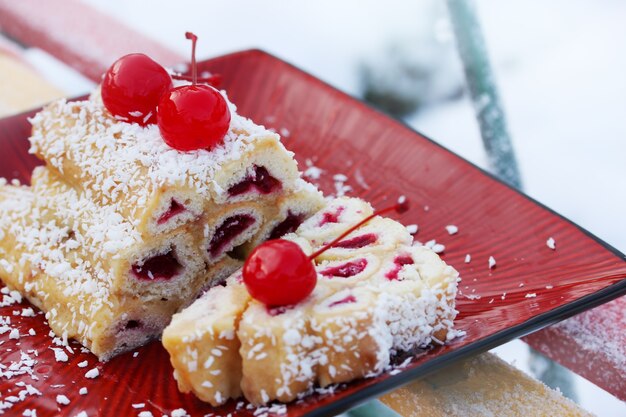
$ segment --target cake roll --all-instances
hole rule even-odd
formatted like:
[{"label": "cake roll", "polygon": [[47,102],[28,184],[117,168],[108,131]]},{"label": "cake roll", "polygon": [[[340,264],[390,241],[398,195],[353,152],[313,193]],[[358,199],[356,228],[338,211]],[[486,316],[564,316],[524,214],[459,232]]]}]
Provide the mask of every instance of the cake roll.
[{"label": "cake roll", "polygon": [[328,289],[322,286],[317,286],[311,295],[297,306],[269,307],[258,301],[252,300],[241,318],[237,332],[237,336],[241,342],[242,377],[241,386],[243,394],[251,403],[259,405],[274,401],[289,402],[312,389],[316,382],[320,351],[320,337],[312,331],[310,321],[311,317],[310,310],[317,302],[328,294]]},{"label": "cake roll", "polygon": [[202,235],[198,228],[191,228],[187,231],[171,232],[146,240],[132,224],[119,215],[111,206],[97,206],[93,201],[65,183],[55,172],[45,167],[38,167],[33,171],[32,187],[37,206],[40,210],[39,221],[54,221],[66,229],[67,237],[62,243],[69,261],[90,263],[111,277],[110,291],[147,300],[162,300],[179,304],[193,296],[205,285],[202,272],[206,267],[200,247]]},{"label": "cake roll", "polygon": [[10,288],[18,291],[33,304],[45,312],[46,319],[54,333],[65,341],[73,337],[94,353],[101,360],[105,361],[119,353],[132,349],[158,337],[179,305],[158,300],[147,300],[111,291],[115,277],[100,266],[97,260],[76,255],[76,244],[70,242],[76,239],[68,226],[48,219],[53,218],[45,207],[38,207],[36,197],[29,188],[0,185],[0,278]]},{"label": "cake roll", "polygon": [[333,294],[320,302],[312,309],[311,326],[313,333],[320,338],[323,349],[323,359],[318,362],[318,384],[323,387],[381,373],[389,365],[392,339],[385,321],[385,311],[379,307],[378,293],[370,288],[364,286],[360,287],[347,288]]},{"label": "cake roll", "polygon": [[51,328],[59,337],[76,339],[102,360],[106,360],[120,353],[140,346],[152,339],[158,338],[174,313],[191,303],[203,289],[222,281],[243,265],[241,261],[226,256],[208,268],[202,254],[202,240],[189,233],[167,233],[146,242],[132,225],[108,206],[97,206],[61,180],[59,176],[45,167],[39,167],[33,172],[33,187],[15,187],[4,183],[0,187],[0,278],[10,287],[19,291],[32,303],[44,311]]},{"label": "cake roll", "polygon": [[324,207],[324,199],[322,193],[313,185],[301,179],[297,181],[296,190],[292,192],[286,193],[277,198],[274,204],[265,208],[265,220],[259,230],[251,240],[245,244],[243,249],[244,253],[248,253],[262,242],[272,239],[280,238],[288,234],[295,232],[301,224]]},{"label": "cake roll", "polygon": [[182,313],[174,315],[171,323],[163,333],[162,341],[170,356],[180,392],[193,392],[198,398],[215,406],[223,405],[229,398],[241,397],[242,362],[240,354],[241,343],[236,336],[238,323],[250,300],[249,294],[241,282],[232,277],[225,286],[218,286],[205,293]]},{"label": "cake roll", "polygon": [[[266,404],[273,401],[288,402],[306,395],[316,385],[321,387],[377,375],[389,368],[393,354],[447,341],[453,336],[453,321],[457,313],[454,306],[458,273],[446,264],[429,248],[411,246],[412,240],[402,225],[390,219],[376,217],[352,233],[356,236],[371,233],[377,235],[377,242],[327,258],[320,255],[313,261],[317,275],[316,287],[310,296],[295,305],[276,307],[266,306],[248,295],[249,303],[227,322],[234,324],[239,345],[239,359],[241,371],[228,373],[240,379],[241,395],[254,404]],[[182,353],[211,349],[222,341],[216,337],[211,325],[203,330],[201,342],[185,343],[183,339],[193,334],[179,324],[196,320],[210,323],[223,320],[221,314],[206,306],[209,300],[237,283],[243,292],[248,291],[241,283],[241,271],[227,280],[225,290],[210,289],[198,302],[206,307],[183,310],[169,326],[182,333],[175,342],[168,341],[166,347],[176,370],[175,375],[186,391],[201,391],[201,398],[215,405],[221,404],[227,394],[236,399],[239,391],[222,389],[217,402],[214,391],[201,390],[220,385],[222,372],[213,374],[192,364],[196,354]],[[340,221],[366,215],[370,206],[355,199],[327,200],[327,205],[307,220],[293,233],[287,234],[283,238],[297,243],[305,254],[311,254],[320,241],[331,241],[350,227]],[[320,238],[314,229],[326,229]],[[229,358],[227,369],[235,367]],[[228,384],[236,384],[229,376]],[[210,362],[219,365],[216,359]]]},{"label": "cake roll", "polygon": [[180,152],[171,148],[163,141],[157,125],[142,126],[117,120],[104,107],[96,95],[88,100],[69,102],[62,100],[50,104],[32,118],[31,152],[44,161],[72,186],[83,191],[98,205],[110,205],[145,236],[168,232],[195,220],[211,207],[229,202],[267,200],[268,206],[280,195],[295,190],[300,176],[293,154],[285,149],[278,135],[237,114],[236,109],[231,103],[231,124],[223,142],[210,151],[202,149],[188,152]]}]

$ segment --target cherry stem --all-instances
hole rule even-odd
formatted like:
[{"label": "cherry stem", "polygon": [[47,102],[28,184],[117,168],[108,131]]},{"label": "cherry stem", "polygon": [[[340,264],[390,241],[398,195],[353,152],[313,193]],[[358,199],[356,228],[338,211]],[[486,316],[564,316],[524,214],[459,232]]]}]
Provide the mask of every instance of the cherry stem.
[{"label": "cherry stem", "polygon": [[192,70],[192,85],[196,86],[197,80],[197,76],[196,59],[195,55],[196,49],[197,36],[191,32],[186,32],[185,35],[186,39],[190,39],[192,42],[192,56],[191,60]]},{"label": "cherry stem", "polygon": [[[220,74],[211,74],[205,77],[197,77],[197,82],[207,83],[213,86],[217,86],[221,82],[221,78],[222,78]],[[176,74],[172,74],[172,78],[178,80],[192,81],[193,79],[192,77],[187,75],[182,74],[178,74],[174,73]]]},{"label": "cherry stem", "polygon": [[409,203],[405,196],[401,196],[395,205],[384,208],[376,211],[356,224],[349,228],[336,238],[322,247],[308,257],[311,261],[332,247],[352,232],[368,222],[375,217],[391,211],[395,211],[400,214],[401,214],[409,210]]}]

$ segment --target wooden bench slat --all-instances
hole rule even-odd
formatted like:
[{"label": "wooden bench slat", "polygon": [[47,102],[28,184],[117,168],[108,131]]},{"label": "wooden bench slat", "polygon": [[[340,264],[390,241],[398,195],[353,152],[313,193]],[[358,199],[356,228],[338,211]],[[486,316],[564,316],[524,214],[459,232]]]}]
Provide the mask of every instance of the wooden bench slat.
[{"label": "wooden bench slat", "polygon": [[541,416],[549,417],[560,416],[590,416],[590,414],[557,392],[552,390],[542,383],[525,374],[492,354],[486,353],[449,366],[443,371],[407,385],[381,397],[381,401],[404,417],[454,417],[477,416],[520,417]]},{"label": "wooden bench slat", "polygon": [[526,336],[523,340],[541,353],[589,380],[621,400],[626,400],[626,297],[622,297],[573,317],[536,333]]},{"label": "wooden bench slat", "polygon": [[93,80],[98,82],[106,69],[120,56],[133,52],[143,52],[165,66],[171,66],[185,61],[182,56],[159,43],[133,30],[111,17],[78,0],[60,0],[50,1],[28,0],[0,0],[0,26],[5,33],[22,43],[39,47]]}]

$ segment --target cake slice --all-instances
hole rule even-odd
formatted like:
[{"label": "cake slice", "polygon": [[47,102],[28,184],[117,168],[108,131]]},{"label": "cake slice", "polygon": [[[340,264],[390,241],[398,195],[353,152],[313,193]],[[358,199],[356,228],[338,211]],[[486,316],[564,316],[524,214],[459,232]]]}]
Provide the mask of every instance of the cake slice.
[{"label": "cake slice", "polygon": [[324,352],[323,360],[319,363],[317,380],[320,386],[324,387],[332,384],[341,383],[364,377],[381,373],[389,364],[392,339],[387,327],[383,306],[379,305],[379,298],[376,290],[366,286],[348,287],[333,294],[316,305],[312,312],[312,326],[314,333],[320,337]]},{"label": "cake slice", "polygon": [[193,298],[204,285],[202,272],[205,266],[200,248],[201,231],[192,229],[182,233],[170,232],[151,239],[145,239],[133,225],[118,215],[112,206],[99,206],[62,181],[60,177],[46,167],[38,167],[33,171],[32,186],[36,207],[40,212],[36,216],[40,222],[54,222],[66,228],[66,235],[59,245],[68,261],[88,263],[100,274],[111,278],[109,291],[146,300],[171,300],[179,305]]},{"label": "cake slice", "polygon": [[[55,334],[66,341],[70,338],[76,339],[102,360],[106,360],[117,354],[141,345],[158,336],[170,320],[172,314],[181,306],[181,302],[164,302],[159,299],[143,299],[114,291],[114,277],[101,268],[101,264],[94,258],[86,260],[75,252],[80,245],[80,236],[71,234],[68,226],[56,222],[50,210],[36,204],[37,198],[28,187],[15,187],[4,184],[0,186],[0,265],[0,277],[9,288],[17,290],[36,306],[46,312],[46,319]],[[109,224],[112,228],[118,225]],[[67,243],[73,240],[77,243]]]},{"label": "cake slice", "polygon": [[[266,404],[272,401],[288,402],[307,394],[316,385],[325,386],[379,374],[389,368],[393,354],[436,343],[443,343],[454,337],[453,320],[457,313],[454,307],[458,274],[428,248],[411,246],[412,240],[402,225],[390,219],[377,216],[349,234],[348,238],[370,234],[377,236],[376,243],[336,253],[332,256],[317,256],[314,262],[317,283],[313,293],[295,305],[272,307],[253,299],[228,322],[237,325],[236,336],[240,344],[241,392],[252,404]],[[211,289],[189,308],[176,315],[164,333],[164,344],[169,353],[180,388],[185,392],[201,390],[201,386],[188,386],[190,380],[202,381],[208,386],[215,386],[218,382],[215,375],[203,369],[194,367],[193,376],[180,377],[181,370],[190,372],[186,359],[179,352],[187,349],[202,355],[218,341],[214,331],[203,330],[203,340],[181,341],[187,332],[185,323],[200,319],[193,314],[202,312],[202,320],[212,323],[223,316],[207,306],[221,290]],[[305,254],[311,254],[322,242],[336,239],[351,226],[349,218],[365,218],[369,205],[357,199],[342,198],[328,201],[327,205],[284,239],[297,243]],[[221,391],[219,399],[201,397],[215,406],[227,400]],[[226,288],[236,285],[246,291],[240,278],[227,280]],[[336,215],[338,207],[343,207],[344,213]],[[236,398],[236,391],[231,390],[231,398]]]},{"label": "cake slice", "polygon": [[228,131],[222,142],[211,150],[200,149],[187,152],[181,152],[171,148],[164,142],[157,126],[121,122],[108,112],[97,95],[87,100],[72,102],[62,100],[52,103],[31,119],[33,125],[30,150],[74,187],[85,192],[97,205],[110,205],[145,236],[149,236],[167,232],[192,222],[214,206],[245,201],[272,201],[297,189],[300,176],[293,154],[285,149],[278,135],[237,114],[235,106],[229,103],[232,117]]},{"label": "cake slice", "polygon": [[[229,281],[229,285],[218,286],[207,292],[186,310],[184,315],[179,314],[174,316],[178,326],[168,327],[163,335],[163,343],[166,349],[172,353],[172,359],[179,388],[183,392],[192,392],[202,400],[219,406],[231,398],[236,398],[241,395],[242,363],[240,352],[241,345],[236,333],[240,319],[250,300],[249,294],[235,274]],[[212,375],[210,379],[205,378],[205,374]]]}]

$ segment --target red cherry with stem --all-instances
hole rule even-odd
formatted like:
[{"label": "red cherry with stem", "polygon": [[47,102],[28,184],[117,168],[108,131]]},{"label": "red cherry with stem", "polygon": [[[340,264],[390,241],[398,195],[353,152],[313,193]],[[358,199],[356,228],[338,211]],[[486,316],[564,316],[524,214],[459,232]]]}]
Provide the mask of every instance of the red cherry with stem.
[{"label": "red cherry with stem", "polygon": [[243,267],[243,281],[252,297],[271,307],[283,306],[296,304],[306,298],[314,290],[317,280],[317,273],[313,262],[315,258],[338,243],[350,233],[377,216],[393,210],[401,214],[408,210],[409,204],[405,197],[401,196],[395,205],[379,210],[375,212],[347,230],[335,239],[312,254],[307,256],[296,243],[282,239],[269,240],[255,248],[246,260]]},{"label": "red cherry with stem", "polygon": [[106,71],[101,88],[101,94],[104,105],[109,112],[123,121],[136,122],[143,126],[147,124],[156,122],[156,108],[162,95],[172,87],[172,79],[163,67],[146,55],[138,53],[133,53],[120,58]]},{"label": "red cherry with stem", "polygon": [[211,149],[222,141],[229,128],[231,116],[226,100],[217,90],[210,86],[197,84],[197,68],[195,54],[197,36],[187,31],[186,38],[192,40],[192,85],[187,85],[174,88],[162,96],[158,104],[157,121],[163,139],[171,147],[181,151],[189,151],[199,149]]},{"label": "red cherry with stem", "polygon": [[296,304],[308,296],[313,290],[316,284],[317,276],[313,263],[297,244],[287,240],[278,239],[265,242],[257,247],[246,260],[243,270],[243,280],[251,296],[267,305],[272,307]]}]

